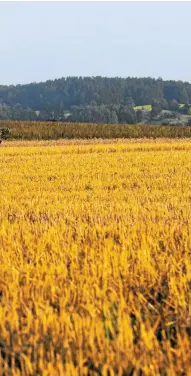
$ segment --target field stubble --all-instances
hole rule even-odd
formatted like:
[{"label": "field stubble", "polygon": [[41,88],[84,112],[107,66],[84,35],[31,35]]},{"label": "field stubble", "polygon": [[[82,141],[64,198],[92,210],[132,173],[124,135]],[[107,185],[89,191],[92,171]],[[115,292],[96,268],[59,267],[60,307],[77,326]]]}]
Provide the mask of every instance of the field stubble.
[{"label": "field stubble", "polygon": [[191,141],[120,141],[116,144],[110,141],[87,142],[83,145],[80,141],[40,142],[6,142],[0,149],[0,264],[0,375],[53,376],[63,375],[67,376],[160,375],[191,375],[190,353],[191,333],[189,305],[190,301],[191,259],[191,195],[190,191],[191,175]]}]

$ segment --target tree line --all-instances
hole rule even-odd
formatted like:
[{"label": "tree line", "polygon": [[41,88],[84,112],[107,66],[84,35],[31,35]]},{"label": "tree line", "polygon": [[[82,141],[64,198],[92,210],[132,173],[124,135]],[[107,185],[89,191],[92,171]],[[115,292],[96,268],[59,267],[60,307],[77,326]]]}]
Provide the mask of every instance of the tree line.
[{"label": "tree line", "polygon": [[[135,111],[134,106],[152,105],[151,117],[162,109],[178,110],[180,102],[188,106],[191,101],[191,84],[187,82],[177,81],[165,81],[160,78],[156,79],[150,78],[129,78],[83,77],[68,77],[55,80],[51,80],[39,83],[33,83],[25,85],[7,86],[0,86],[0,119],[27,120],[44,120],[54,118],[63,121],[97,122],[114,123],[136,123],[141,121],[142,114],[141,110]],[[185,106],[184,111],[187,111]]]}]

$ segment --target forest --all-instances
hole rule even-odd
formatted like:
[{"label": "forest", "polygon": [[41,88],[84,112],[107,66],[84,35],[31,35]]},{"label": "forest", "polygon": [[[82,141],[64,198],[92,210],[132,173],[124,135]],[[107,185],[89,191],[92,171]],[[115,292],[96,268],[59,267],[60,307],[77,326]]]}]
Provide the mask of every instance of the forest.
[{"label": "forest", "polygon": [[[0,86],[0,120],[39,120],[43,121],[52,120],[80,122],[86,122],[122,124],[151,123],[163,111],[171,111],[166,116],[172,118],[177,118],[177,113],[190,116],[191,90],[191,84],[187,82],[177,81],[165,81],[161,78],[155,79],[150,77],[146,78],[135,78],[129,77],[125,78],[89,77],[67,77],[54,80],[49,80],[45,82],[33,83],[22,85]],[[146,111],[144,106],[151,105],[151,111]],[[139,109],[135,108],[139,105]]]}]

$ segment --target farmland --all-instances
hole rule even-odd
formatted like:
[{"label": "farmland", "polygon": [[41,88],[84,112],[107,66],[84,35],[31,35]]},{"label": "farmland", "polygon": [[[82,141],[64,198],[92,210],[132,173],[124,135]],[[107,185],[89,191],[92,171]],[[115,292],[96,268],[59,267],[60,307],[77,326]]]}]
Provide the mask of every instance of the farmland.
[{"label": "farmland", "polygon": [[2,121],[0,123],[0,128],[7,127],[11,129],[11,140],[54,140],[65,139],[69,140],[76,139],[81,139],[85,140],[90,139],[135,139],[150,138],[154,139],[163,138],[191,138],[191,126],[187,126],[179,125],[181,126],[141,125],[117,124],[80,123],[70,122],[52,122],[18,121]]},{"label": "farmland", "polygon": [[[151,111],[152,109],[152,105],[150,104],[146,105],[140,106],[142,105],[138,106],[135,106],[134,109],[136,110],[140,110]],[[181,104],[183,103],[179,104],[179,108],[183,108],[185,105],[186,104]]]},{"label": "farmland", "polygon": [[191,374],[190,352],[191,338],[190,313],[191,299],[190,291],[191,283],[191,207],[191,140],[162,139],[158,140],[141,139],[75,140],[51,140],[31,141],[23,140],[6,141],[0,148],[0,296],[0,376],[13,376],[115,376],[145,375],[180,376]]},{"label": "farmland", "polygon": [[151,111],[152,109],[152,105],[145,105],[141,106],[135,106],[134,109],[136,110],[140,110]]}]

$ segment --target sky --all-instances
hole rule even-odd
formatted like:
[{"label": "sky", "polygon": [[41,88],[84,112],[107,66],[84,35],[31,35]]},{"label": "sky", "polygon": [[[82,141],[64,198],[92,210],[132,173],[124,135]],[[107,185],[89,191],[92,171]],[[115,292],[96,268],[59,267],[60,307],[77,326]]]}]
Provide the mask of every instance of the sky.
[{"label": "sky", "polygon": [[0,84],[4,85],[29,83],[70,76],[149,77],[187,81],[191,82],[191,2],[95,2],[5,2],[0,2]]}]

